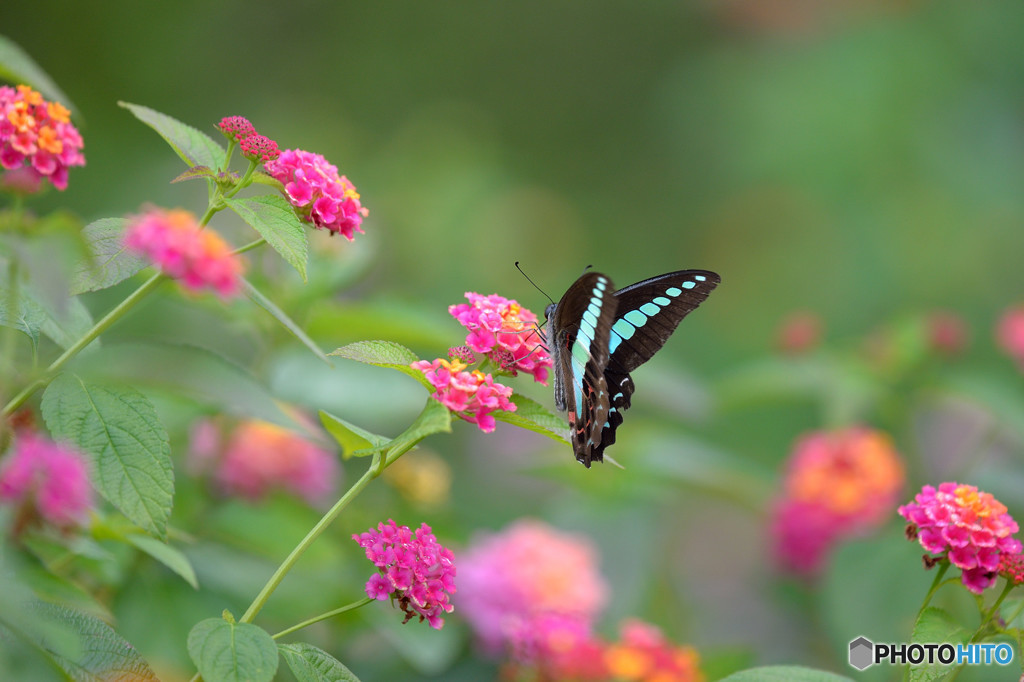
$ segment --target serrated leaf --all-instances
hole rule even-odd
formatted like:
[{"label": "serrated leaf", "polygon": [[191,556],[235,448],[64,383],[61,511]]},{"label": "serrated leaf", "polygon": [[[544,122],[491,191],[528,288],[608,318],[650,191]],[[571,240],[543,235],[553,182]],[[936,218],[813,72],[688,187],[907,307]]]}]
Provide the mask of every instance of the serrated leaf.
[{"label": "serrated leaf", "polygon": [[197,577],[189,559],[180,551],[174,547],[149,536],[134,533],[126,536],[128,542],[158,561],[180,576],[193,588],[198,589]]},{"label": "serrated leaf", "polygon": [[308,241],[305,230],[290,204],[278,195],[262,195],[240,199],[224,199],[225,204],[239,216],[244,222],[252,227],[293,267],[298,271],[304,282],[307,281]]},{"label": "serrated leaf", "polygon": [[108,218],[95,221],[84,228],[82,234],[91,255],[89,259],[80,262],[72,274],[70,294],[74,295],[103,289],[117,284],[129,278],[150,264],[146,259],[127,250],[123,243],[124,233],[128,220],[120,218]]},{"label": "serrated leaf", "polygon": [[329,366],[334,367],[332,363],[316,343],[307,335],[303,329],[272,301],[255,288],[249,281],[243,278],[243,282],[246,292],[250,299],[265,310],[319,358]]},{"label": "serrated leaf", "polygon": [[132,645],[101,620],[57,605],[39,604],[38,609],[45,619],[66,626],[78,636],[78,647],[61,646],[53,647],[47,639],[39,643],[42,649],[48,653],[53,661],[70,679],[81,682],[113,682],[119,680],[131,680],[141,682],[159,682],[158,678]]},{"label": "serrated leaf", "polygon": [[[958,624],[949,613],[942,609],[934,607],[929,607],[923,610],[915,623],[911,641],[915,643],[948,643],[954,645],[967,643],[970,639],[971,633]],[[916,666],[910,666],[908,679],[912,682],[934,682],[948,677],[954,669],[937,661],[931,664],[924,663]]]},{"label": "serrated leaf", "polygon": [[276,673],[279,661],[277,646],[269,634],[251,623],[230,623],[218,617],[202,621],[194,626],[188,636],[187,647],[190,656],[203,678],[204,682],[270,682]]},{"label": "serrated leaf", "polygon": [[201,166],[216,168],[222,164],[226,153],[224,149],[206,134],[167,115],[144,106],[118,101],[119,106],[128,109],[135,117],[155,130],[190,167]]},{"label": "serrated leaf", "polygon": [[393,342],[376,340],[356,342],[339,348],[327,355],[342,357],[364,363],[398,370],[414,378],[431,392],[435,390],[426,378],[422,371],[413,369],[410,365],[420,359],[409,348]]},{"label": "serrated leaf", "polygon": [[31,86],[42,94],[47,100],[59,102],[70,110],[75,111],[76,107],[70,99],[38,64],[18,45],[4,36],[0,36],[0,77],[12,83],[25,84]]},{"label": "serrated leaf", "polygon": [[724,678],[719,682],[853,682],[851,678],[833,673],[799,666],[764,666],[750,669],[735,673]]},{"label": "serrated leaf", "polygon": [[359,680],[349,669],[336,659],[317,647],[304,643],[278,644],[279,651],[291,670],[298,682],[359,682]]},{"label": "serrated leaf", "polygon": [[320,421],[328,432],[342,448],[342,454],[345,459],[354,456],[361,456],[370,455],[380,450],[390,439],[370,432],[325,411],[319,410]]},{"label": "serrated leaf", "polygon": [[166,527],[173,500],[174,480],[168,437],[154,407],[144,395],[130,388],[101,386],[89,383],[72,374],[62,374],[49,384],[43,396],[41,407],[43,416],[53,436],[77,445],[89,458],[92,470],[92,481],[97,490],[131,521],[160,539],[166,540]]},{"label": "serrated leaf", "polygon": [[0,326],[13,328],[23,333],[29,337],[34,345],[38,344],[40,330],[47,321],[47,316],[44,310],[32,300],[19,295],[16,313],[12,315],[10,308],[10,296],[8,291],[0,287]]},{"label": "serrated leaf", "polygon": [[219,175],[209,167],[200,165],[191,167],[171,180],[171,184],[178,183],[189,180],[206,178],[216,180]]},{"label": "serrated leaf", "polygon": [[514,393],[510,399],[517,407],[515,412],[500,410],[491,413],[495,419],[539,433],[564,444],[570,444],[567,438],[568,428],[565,420],[554,414],[538,403],[527,397]]}]

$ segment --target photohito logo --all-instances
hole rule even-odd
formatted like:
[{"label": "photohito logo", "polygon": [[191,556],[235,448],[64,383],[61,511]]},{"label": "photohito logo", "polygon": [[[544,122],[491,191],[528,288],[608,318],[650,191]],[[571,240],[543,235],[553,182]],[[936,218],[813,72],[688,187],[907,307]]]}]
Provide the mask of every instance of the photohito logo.
[{"label": "photohito logo", "polygon": [[858,670],[864,670],[872,665],[884,662],[894,665],[909,664],[913,665],[928,664],[955,665],[981,665],[996,664],[1005,666],[1012,662],[1014,655],[1013,649],[1008,643],[979,643],[961,644],[939,643],[873,643],[865,637],[861,636],[849,642],[849,664]]}]

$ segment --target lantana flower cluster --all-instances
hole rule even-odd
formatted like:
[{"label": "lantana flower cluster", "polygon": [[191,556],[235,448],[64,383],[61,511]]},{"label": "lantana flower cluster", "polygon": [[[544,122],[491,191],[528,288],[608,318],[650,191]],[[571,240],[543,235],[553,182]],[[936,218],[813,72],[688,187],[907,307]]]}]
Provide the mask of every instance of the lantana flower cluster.
[{"label": "lantana flower cluster", "polygon": [[241,116],[224,117],[218,125],[225,137],[238,143],[244,157],[258,163],[266,163],[280,157],[280,151],[275,141],[257,132],[255,128],[249,120]]},{"label": "lantana flower cluster", "polygon": [[189,459],[190,473],[201,474],[211,472],[219,488],[227,495],[238,496],[251,501],[258,501],[278,489],[302,498],[311,504],[321,503],[335,491],[339,476],[339,465],[333,453],[296,432],[269,422],[258,420],[241,421],[225,436],[219,423],[204,418],[193,427]]},{"label": "lantana flower cluster", "polygon": [[67,187],[69,166],[84,166],[83,141],[78,131],[70,121],[68,109],[56,102],[47,102],[40,93],[25,85],[15,87],[0,86],[0,166],[7,170],[3,183],[32,192],[37,191],[42,179],[47,179],[60,191]]},{"label": "lantana flower cluster", "polygon": [[776,555],[784,567],[798,574],[809,577],[817,573],[835,544],[843,539],[870,531],[883,523],[896,503],[905,481],[904,466],[889,437],[884,433],[863,427],[853,427],[834,431],[813,432],[800,439],[787,466],[783,494],[773,511],[772,534]]},{"label": "lantana flower cluster", "polygon": [[611,643],[595,635],[592,628],[608,597],[608,586],[598,569],[596,548],[584,537],[562,533],[536,520],[520,520],[501,532],[475,540],[460,558],[460,591],[456,601],[483,647],[493,654],[503,653],[509,656],[501,678],[545,682],[608,682],[617,681],[656,682],[672,680],[683,682],[702,680],[697,652],[689,647],[673,645],[656,627],[633,618],[622,623],[620,639]]},{"label": "lantana flower cluster", "polygon": [[495,364],[514,376],[520,371],[532,375],[535,381],[546,385],[549,368],[553,367],[553,361],[543,345],[538,329],[538,318],[532,311],[519,305],[514,299],[508,299],[496,294],[486,296],[467,291],[465,295],[469,302],[449,306],[449,311],[469,332],[466,338],[466,344],[471,351],[483,354]]},{"label": "lantana flower cluster", "polygon": [[511,388],[495,382],[491,374],[484,374],[478,370],[466,371],[466,365],[457,360],[436,359],[432,361],[421,360],[411,363],[412,368],[422,371],[431,385],[436,389],[432,396],[461,418],[471,423],[475,423],[483,432],[492,432],[495,428],[495,419],[491,413],[496,410],[515,411],[517,406],[509,400],[513,392]]},{"label": "lantana flower cluster", "polygon": [[438,542],[430,527],[424,523],[414,532],[407,526],[399,526],[391,519],[386,523],[379,523],[376,530],[372,528],[361,534],[351,536],[365,550],[366,556],[379,570],[366,583],[366,592],[369,597],[379,600],[394,599],[405,614],[404,623],[416,617],[427,622],[433,629],[440,629],[444,623],[443,614],[452,612],[453,607],[448,598],[456,591],[455,581],[456,571],[454,553]]},{"label": "lantana flower cluster", "polygon": [[284,185],[284,193],[289,202],[296,208],[300,218],[319,228],[327,229],[333,234],[340,234],[352,242],[354,232],[362,233],[361,224],[368,211],[360,202],[360,196],[354,185],[321,155],[298,149],[287,149],[277,159],[266,163],[264,167],[269,174]]},{"label": "lantana flower cluster", "polygon": [[962,571],[962,584],[973,593],[980,594],[994,583],[1001,567],[1011,573],[1016,563],[1005,559],[1021,554],[1022,543],[1013,536],[1019,529],[1017,522],[1010,516],[1005,506],[988,493],[980,491],[974,486],[952,482],[945,482],[936,487],[925,485],[911,503],[899,507],[898,511],[908,522],[908,538],[916,539],[925,550],[948,560]]},{"label": "lantana flower cluster", "polygon": [[24,506],[22,511],[56,527],[65,528],[82,524],[94,502],[86,460],[80,452],[69,446],[57,443],[35,433],[20,432],[16,437],[11,454],[0,465],[0,500]]},{"label": "lantana flower cluster", "polygon": [[176,279],[189,290],[196,291],[211,289],[225,299],[238,295],[241,287],[242,262],[223,238],[213,230],[203,230],[191,213],[182,209],[168,210],[152,208],[141,215],[133,217],[126,229],[124,244],[130,251],[147,257],[167,275]]}]

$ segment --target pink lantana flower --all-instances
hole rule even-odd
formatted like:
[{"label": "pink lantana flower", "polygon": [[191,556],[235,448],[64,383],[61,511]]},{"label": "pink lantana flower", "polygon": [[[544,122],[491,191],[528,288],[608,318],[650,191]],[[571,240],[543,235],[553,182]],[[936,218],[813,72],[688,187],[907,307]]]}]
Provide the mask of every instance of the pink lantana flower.
[{"label": "pink lantana flower", "polygon": [[1024,305],[1017,305],[1006,310],[1001,316],[996,328],[996,340],[1001,349],[1017,362],[1019,366],[1024,367]]},{"label": "pink lantana flower", "polygon": [[241,140],[257,133],[250,120],[242,116],[231,116],[223,118],[218,125],[223,134],[230,140]]},{"label": "pink lantana flower", "polygon": [[239,139],[239,145],[242,153],[245,158],[265,164],[280,157],[280,151],[276,142],[260,134],[252,134]]},{"label": "pink lantana flower", "polygon": [[302,498],[311,504],[322,503],[335,491],[340,472],[336,457],[333,453],[295,432],[274,424],[258,420],[248,420],[238,423],[223,443],[219,426],[211,420],[202,420],[193,427],[189,464],[191,473],[198,474],[211,471],[219,487],[224,493],[254,501],[262,499],[275,490],[282,490]]},{"label": "pink lantana flower", "polygon": [[620,625],[620,641],[609,646],[604,654],[604,660],[612,679],[639,682],[702,682],[705,678],[699,667],[699,656],[696,650],[689,646],[678,646],[666,638],[659,628],[637,619],[628,619]]},{"label": "pink lantana flower", "polygon": [[267,162],[264,167],[269,174],[284,185],[285,196],[296,209],[301,218],[319,228],[323,228],[342,235],[351,242],[355,231],[362,233],[361,224],[369,211],[360,204],[360,196],[355,187],[345,176],[339,176],[337,167],[331,164],[321,155],[301,150],[288,150],[282,151],[277,159]]},{"label": "pink lantana flower", "polygon": [[44,437],[28,432],[20,432],[14,444],[13,451],[0,465],[0,500],[25,506],[43,520],[55,526],[64,528],[82,524],[93,502],[86,461],[83,455],[72,447],[52,442]]},{"label": "pink lantana flower", "polygon": [[917,539],[925,550],[948,560],[962,570],[962,582],[967,589],[979,595],[996,581],[1002,555],[1021,554],[1022,544],[1012,535],[1019,531],[1018,523],[1007,513],[1007,508],[988,493],[981,492],[974,486],[945,481],[937,489],[929,485],[924,486],[913,502],[899,507],[897,512],[909,522],[907,530],[909,539]]},{"label": "pink lantana flower", "polygon": [[449,306],[449,311],[469,332],[466,338],[468,349],[485,355],[497,365],[514,376],[520,371],[532,375],[536,381],[546,385],[549,368],[553,367],[553,361],[543,345],[538,329],[538,318],[533,312],[520,306],[516,301],[496,295],[483,296],[473,292],[466,292],[469,303]]},{"label": "pink lantana flower", "polygon": [[563,533],[540,521],[520,520],[498,533],[476,539],[460,557],[460,591],[457,603],[483,646],[493,653],[547,646],[542,642],[530,641],[531,634],[542,634],[539,624],[556,615],[559,629],[568,629],[582,636],[589,633],[598,614],[608,599],[608,586],[598,569],[597,551],[589,540],[584,537]]},{"label": "pink lantana flower", "polygon": [[380,523],[377,528],[351,537],[365,550],[367,558],[379,569],[366,584],[366,594],[376,600],[395,599],[405,614],[404,623],[418,616],[421,623],[426,619],[431,628],[440,629],[444,623],[443,614],[453,612],[449,598],[456,590],[455,581],[456,571],[454,555],[451,550],[439,544],[430,527],[425,523],[413,533],[408,526],[399,526],[391,519],[386,523]]},{"label": "pink lantana flower", "polygon": [[29,169],[27,178],[24,173],[17,181],[8,184],[25,189],[33,189],[31,179],[35,179],[34,188],[38,189],[40,179],[46,178],[60,191],[67,187],[68,167],[84,165],[83,140],[74,125],[70,123],[70,111],[60,104],[44,100],[41,94],[26,85],[20,85],[15,88],[0,85],[0,167],[10,171],[24,167]]},{"label": "pink lantana flower", "polygon": [[905,480],[904,466],[887,434],[861,427],[854,427],[830,432],[815,432],[804,436],[797,443],[787,467],[782,496],[774,508],[771,528],[775,552],[783,567],[805,577],[817,575],[832,548],[842,539],[867,532],[883,523],[897,500]]},{"label": "pink lantana flower", "polygon": [[241,289],[242,262],[232,251],[230,246],[215,231],[201,228],[192,214],[184,210],[168,210],[152,208],[142,214],[131,219],[125,233],[124,244],[130,251],[146,256],[167,275],[176,279],[189,290],[212,289],[224,299],[237,295]]},{"label": "pink lantana flower", "polygon": [[456,360],[437,359],[432,362],[424,360],[411,363],[411,367],[422,371],[432,386],[436,389],[432,396],[461,418],[471,423],[475,423],[484,432],[492,432],[495,428],[495,419],[490,413],[496,410],[515,411],[517,406],[509,400],[512,393],[512,388],[494,382],[492,375],[475,370],[471,372],[465,370],[467,366]]}]

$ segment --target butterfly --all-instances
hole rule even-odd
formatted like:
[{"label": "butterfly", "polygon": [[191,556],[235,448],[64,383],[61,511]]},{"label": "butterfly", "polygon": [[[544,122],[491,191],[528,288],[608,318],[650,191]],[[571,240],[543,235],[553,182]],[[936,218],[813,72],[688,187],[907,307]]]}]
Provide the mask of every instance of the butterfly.
[{"label": "butterfly", "polygon": [[572,284],[557,304],[553,303],[546,308],[545,338],[553,361],[555,403],[558,410],[567,413],[575,457],[588,469],[594,461],[603,461],[604,450],[615,441],[616,430],[623,421],[623,411],[628,408],[635,388],[630,373],[660,350],[684,317],[703,302],[720,281],[719,274],[704,270],[683,270],[653,277],[615,291],[609,277],[596,272],[586,272]]}]

